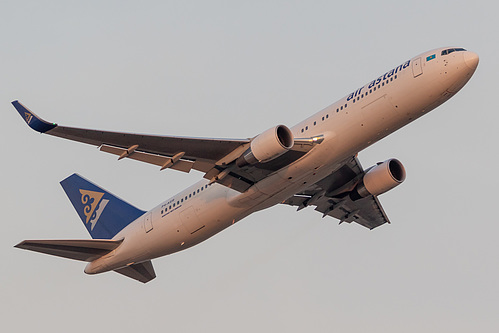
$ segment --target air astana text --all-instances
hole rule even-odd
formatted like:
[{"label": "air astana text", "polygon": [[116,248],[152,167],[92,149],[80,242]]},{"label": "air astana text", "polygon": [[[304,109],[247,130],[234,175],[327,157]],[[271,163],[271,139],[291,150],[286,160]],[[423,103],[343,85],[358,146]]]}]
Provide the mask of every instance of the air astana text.
[{"label": "air astana text", "polygon": [[[400,72],[410,66],[410,60],[408,60],[408,61],[389,71],[385,73],[385,74],[370,82],[367,87],[369,89],[380,83],[382,81],[388,79],[399,72]],[[353,92],[347,97],[347,101],[349,101],[360,94],[362,90],[366,87],[364,86]]]}]

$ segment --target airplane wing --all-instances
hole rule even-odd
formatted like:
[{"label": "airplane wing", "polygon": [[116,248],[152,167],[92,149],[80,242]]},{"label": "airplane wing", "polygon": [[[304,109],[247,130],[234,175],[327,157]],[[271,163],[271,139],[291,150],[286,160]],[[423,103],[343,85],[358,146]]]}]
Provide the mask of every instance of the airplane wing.
[{"label": "airplane wing", "polygon": [[15,247],[51,255],[82,261],[90,262],[110,252],[118,247],[122,242],[122,240],[117,241],[111,240],[102,240],[91,239],[87,240],[25,240],[15,246]]},{"label": "airplane wing", "polygon": [[315,206],[315,210],[322,213],[323,217],[330,216],[340,220],[340,224],[344,222],[355,222],[370,229],[373,229],[379,226],[390,222],[377,197],[373,195],[354,201],[348,195],[362,178],[364,174],[364,170],[356,157],[352,157],[345,162],[342,167],[325,178],[316,183],[304,191],[296,194],[282,203],[298,207],[298,211],[308,206]]},{"label": "airplane wing", "polygon": [[160,166],[160,170],[169,168],[185,172],[189,172],[194,169],[205,173],[204,177],[239,191],[243,192],[257,182],[283,167],[302,157],[316,145],[322,143],[322,138],[296,138],[293,148],[279,157],[266,163],[258,163],[241,167],[235,166],[235,161],[249,148],[251,139],[225,139],[167,136],[152,135],[105,131],[62,126],[48,122],[39,117],[19,102],[13,101],[13,105],[29,126],[36,131],[54,136],[97,146],[102,151],[120,156],[118,160],[128,158]]}]

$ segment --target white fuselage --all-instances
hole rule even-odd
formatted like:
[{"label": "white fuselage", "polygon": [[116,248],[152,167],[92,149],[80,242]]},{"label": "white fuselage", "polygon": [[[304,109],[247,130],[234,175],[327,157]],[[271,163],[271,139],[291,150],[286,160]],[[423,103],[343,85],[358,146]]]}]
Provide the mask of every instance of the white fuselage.
[{"label": "white fuselage", "polygon": [[473,52],[461,51],[441,56],[442,49],[436,49],[414,57],[291,128],[295,138],[306,138],[323,134],[324,141],[298,160],[265,178],[243,193],[238,192],[216,183],[208,186],[208,180],[202,180],[152,209],[119,232],[113,239],[124,239],[123,243],[114,251],[88,264],[84,272],[91,274],[112,270],[186,249],[205,240],[254,212],[276,205],[320,180],[339,168],[345,160],[384,137],[423,115],[449,99],[467,83],[476,68],[478,58]]}]

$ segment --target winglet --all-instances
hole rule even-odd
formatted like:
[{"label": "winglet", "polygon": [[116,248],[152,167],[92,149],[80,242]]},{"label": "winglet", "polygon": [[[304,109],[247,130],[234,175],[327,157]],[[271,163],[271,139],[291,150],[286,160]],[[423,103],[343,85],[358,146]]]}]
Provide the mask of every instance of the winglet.
[{"label": "winglet", "polygon": [[32,129],[41,133],[44,133],[56,127],[58,124],[48,122],[42,119],[28,109],[17,100],[12,102],[13,106],[14,106],[21,116]]}]

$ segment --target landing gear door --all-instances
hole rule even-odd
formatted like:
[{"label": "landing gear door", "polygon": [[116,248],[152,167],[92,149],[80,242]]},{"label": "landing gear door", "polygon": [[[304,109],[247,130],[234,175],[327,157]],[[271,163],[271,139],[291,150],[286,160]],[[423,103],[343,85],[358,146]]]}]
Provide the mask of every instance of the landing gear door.
[{"label": "landing gear door", "polygon": [[414,77],[417,77],[423,74],[421,58],[418,58],[413,61],[413,65],[412,68]]},{"label": "landing gear door", "polygon": [[205,226],[201,221],[192,206],[190,206],[184,210],[180,213],[180,217],[183,225],[187,231],[191,234],[193,234],[198,231],[205,227]]}]

